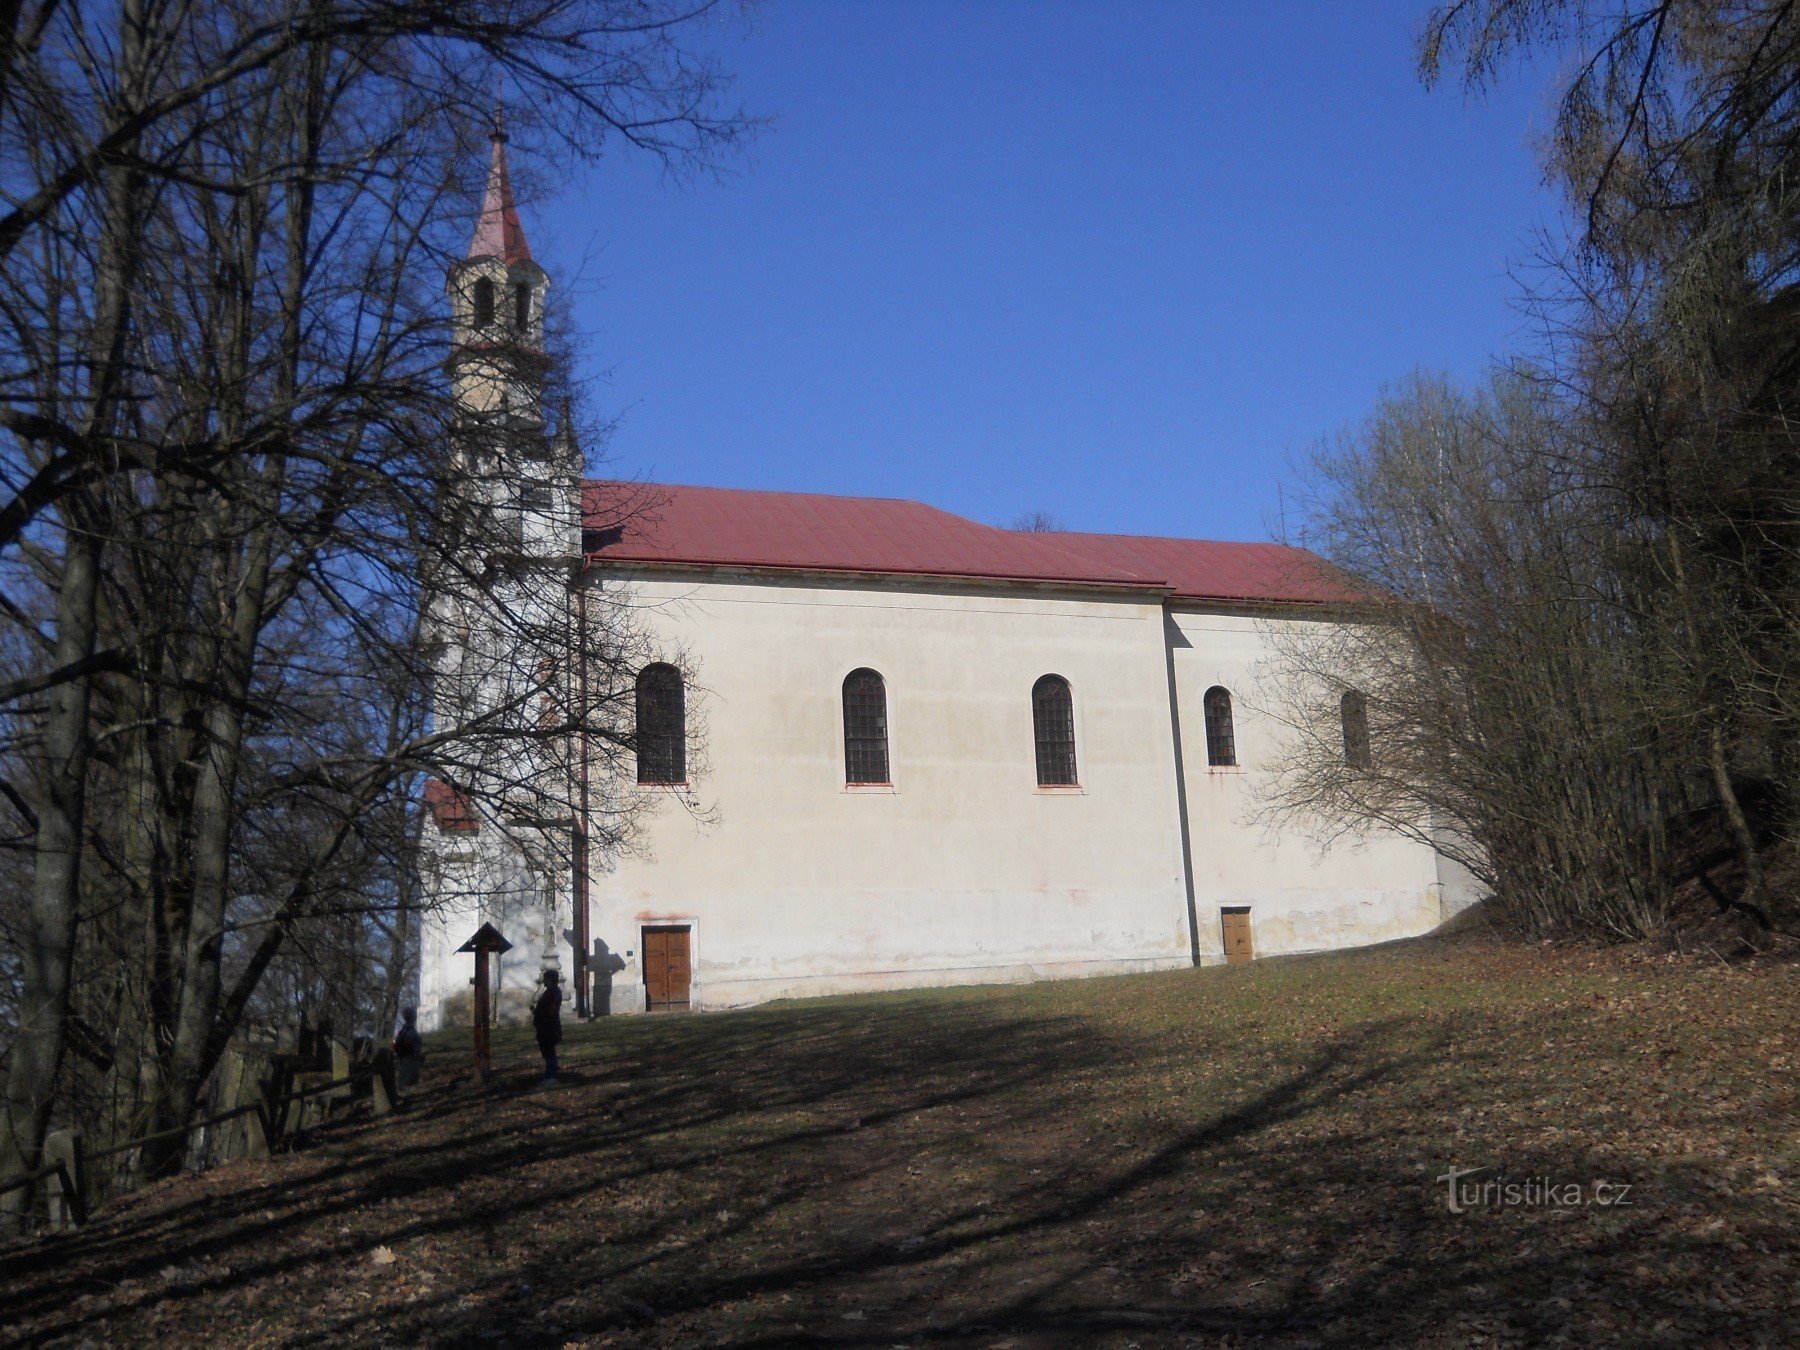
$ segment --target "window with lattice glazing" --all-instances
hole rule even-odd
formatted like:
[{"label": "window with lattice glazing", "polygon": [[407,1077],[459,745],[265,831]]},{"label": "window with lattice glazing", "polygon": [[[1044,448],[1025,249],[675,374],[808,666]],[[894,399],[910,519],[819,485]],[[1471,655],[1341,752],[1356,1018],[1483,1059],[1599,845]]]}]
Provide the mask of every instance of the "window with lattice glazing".
[{"label": "window with lattice glazing", "polygon": [[846,784],[889,784],[887,720],[884,680],[876,671],[859,668],[846,677],[843,687],[843,711]]},{"label": "window with lattice glazing", "polygon": [[685,782],[685,704],[683,684],[679,670],[665,662],[645,666],[636,682],[636,713],[638,782],[648,784],[676,784]]},{"label": "window with lattice glazing", "polygon": [[1058,675],[1044,675],[1033,686],[1032,699],[1038,786],[1078,786],[1071,689],[1067,681]]},{"label": "window with lattice glazing", "polygon": [[1203,708],[1207,742],[1208,764],[1213,767],[1231,767],[1237,764],[1231,696],[1223,687],[1215,686],[1207,691],[1203,700]]}]

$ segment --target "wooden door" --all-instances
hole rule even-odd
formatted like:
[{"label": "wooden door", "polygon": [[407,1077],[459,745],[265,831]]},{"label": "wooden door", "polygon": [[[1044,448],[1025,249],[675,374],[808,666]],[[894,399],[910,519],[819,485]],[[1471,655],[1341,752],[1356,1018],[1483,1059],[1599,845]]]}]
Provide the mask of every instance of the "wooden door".
[{"label": "wooden door", "polygon": [[1222,910],[1222,927],[1224,951],[1228,963],[1246,962],[1253,959],[1253,951],[1250,913],[1247,907]]},{"label": "wooden door", "polygon": [[690,1004],[691,976],[690,930],[687,926],[645,927],[643,934],[644,977],[647,991],[647,1006],[650,1011],[687,1009]]}]

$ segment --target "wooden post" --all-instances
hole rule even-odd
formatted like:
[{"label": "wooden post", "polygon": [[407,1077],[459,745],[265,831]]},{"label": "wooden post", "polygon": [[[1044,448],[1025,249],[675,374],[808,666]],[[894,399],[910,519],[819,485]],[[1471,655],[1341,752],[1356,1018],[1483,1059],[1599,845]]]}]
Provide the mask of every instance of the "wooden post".
[{"label": "wooden post", "polygon": [[490,989],[488,967],[488,950],[478,947],[475,956],[473,1031],[475,1071],[479,1079],[485,1082],[491,1073],[490,1050]]},{"label": "wooden post", "polygon": [[257,1103],[257,1109],[249,1112],[242,1118],[245,1123],[245,1156],[255,1160],[267,1159],[271,1153],[272,1122],[270,1109],[266,1100]]},{"label": "wooden post", "polygon": [[263,1086],[265,1133],[265,1142],[271,1149],[292,1131],[294,1105],[288,1101],[288,1095],[294,1085],[294,1057],[287,1054],[277,1054],[271,1058],[269,1078]]},{"label": "wooden post", "polygon": [[371,1080],[371,1100],[373,1113],[378,1116],[384,1116],[392,1113],[396,1096],[394,1058],[391,1048],[385,1046],[378,1049],[373,1058]]},{"label": "wooden post", "polygon": [[[216,1073],[218,1088],[218,1099],[223,1108],[228,1110],[240,1104],[239,1090],[243,1071],[242,1058],[235,1049],[227,1048],[220,1056]],[[220,1165],[242,1156],[243,1151],[241,1144],[244,1128],[241,1118],[234,1117],[212,1126],[211,1137],[212,1160]]]},{"label": "wooden post", "polygon": [[47,1136],[43,1151],[44,1163],[59,1165],[59,1171],[46,1178],[46,1186],[50,1226],[55,1231],[67,1231],[85,1222],[88,1214],[88,1196],[84,1148],[81,1133],[69,1130],[57,1130]]},{"label": "wooden post", "polygon": [[[260,1100],[263,1092],[253,1076],[253,1060],[247,1055],[235,1049],[226,1051],[221,1061],[222,1102],[227,1109],[236,1109]],[[267,1157],[267,1150],[257,1153],[259,1133],[258,1127],[253,1124],[254,1113],[246,1113],[226,1122],[219,1137],[218,1160],[223,1162],[247,1156]]]},{"label": "wooden post", "polygon": [[488,956],[509,951],[512,945],[489,923],[483,923],[477,932],[457,950],[475,954],[475,972],[473,1002],[474,1067],[477,1078],[484,1083],[488,1080],[491,1070],[489,1029],[490,1023],[490,992],[488,974]]},{"label": "wooden post", "polygon": [[354,1085],[349,1081],[352,1075],[352,1058],[350,1048],[341,1042],[333,1041],[330,1046],[331,1058],[331,1077],[340,1083],[326,1094],[325,1113],[328,1116],[341,1106],[347,1106],[353,1100]]}]

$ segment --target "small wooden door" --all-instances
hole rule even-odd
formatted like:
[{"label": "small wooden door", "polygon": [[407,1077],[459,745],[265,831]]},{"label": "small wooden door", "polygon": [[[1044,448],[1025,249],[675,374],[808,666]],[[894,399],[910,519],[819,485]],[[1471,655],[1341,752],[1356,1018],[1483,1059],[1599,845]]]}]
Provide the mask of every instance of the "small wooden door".
[{"label": "small wooden door", "polygon": [[652,1011],[665,1010],[685,1010],[690,1006],[691,970],[690,929],[685,926],[661,926],[643,928],[643,960],[648,1009]]},{"label": "small wooden door", "polygon": [[1247,962],[1254,958],[1249,907],[1222,909],[1222,927],[1224,951],[1228,963]]}]

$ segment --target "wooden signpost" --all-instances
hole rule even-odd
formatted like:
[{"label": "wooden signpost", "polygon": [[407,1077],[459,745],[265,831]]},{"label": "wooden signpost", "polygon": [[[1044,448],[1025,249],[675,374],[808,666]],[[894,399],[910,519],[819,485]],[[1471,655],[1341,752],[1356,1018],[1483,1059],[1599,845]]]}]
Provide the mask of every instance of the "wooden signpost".
[{"label": "wooden signpost", "polygon": [[488,976],[488,955],[507,952],[513,945],[490,923],[484,922],[472,937],[459,948],[457,952],[472,952],[475,956],[473,1011],[474,1062],[477,1076],[484,1083],[491,1073],[489,1032],[490,1026],[490,984]]}]

